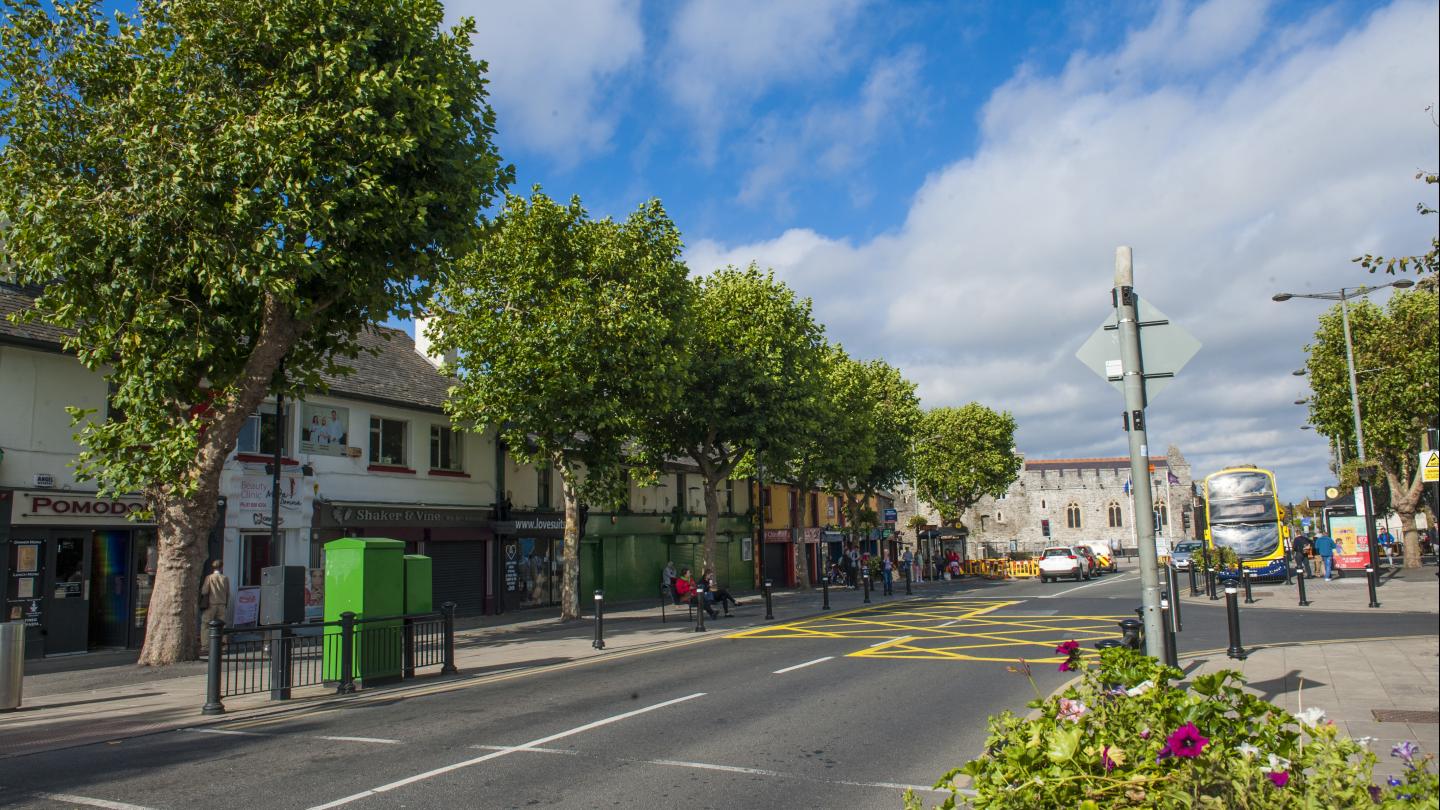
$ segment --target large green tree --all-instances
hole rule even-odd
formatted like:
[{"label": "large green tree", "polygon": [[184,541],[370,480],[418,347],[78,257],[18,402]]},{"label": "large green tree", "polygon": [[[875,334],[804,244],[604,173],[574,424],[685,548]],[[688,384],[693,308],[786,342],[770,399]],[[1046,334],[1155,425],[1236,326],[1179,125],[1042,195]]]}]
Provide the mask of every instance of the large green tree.
[{"label": "large green tree", "polygon": [[590,219],[577,198],[562,206],[536,189],[530,199],[512,195],[480,249],[463,259],[438,287],[437,319],[430,331],[438,350],[459,353],[452,369],[459,375],[446,406],[453,419],[465,424],[494,425],[513,456],[528,463],[553,464],[561,475],[565,510],[561,620],[579,618],[580,502],[611,505],[624,500],[628,471],[637,461],[654,463],[635,442],[655,415],[673,409],[683,370],[678,328],[689,290],[679,234],[658,200],[643,204],[623,222]]},{"label": "large green tree", "polygon": [[369,323],[408,310],[426,279],[470,240],[478,216],[509,177],[491,143],[495,121],[486,101],[485,65],[469,56],[471,23],[446,31],[436,0],[348,0],[320,5],[302,0],[143,0],[134,15],[106,16],[99,3],[8,0],[0,39],[0,214],[11,222],[5,244],[19,281],[43,286],[32,315],[68,330],[65,348],[112,383],[110,419],[81,414],[79,473],[97,479],[101,493],[143,492],[158,524],[159,558],[141,664],[163,664],[195,657],[199,567],[214,520],[222,467],[243,424],[268,393],[320,387],[320,374],[357,351],[357,335]]},{"label": "large green tree", "polygon": [[753,264],[744,269],[729,267],[695,278],[684,321],[686,380],[680,402],[673,410],[659,415],[655,429],[656,441],[695,460],[701,473],[706,514],[701,567],[713,566],[716,560],[720,486],[746,461],[771,459],[773,464],[795,457],[791,448],[801,442],[823,354],[823,328],[813,320],[809,299],[798,299],[789,287]]},{"label": "large green tree", "polygon": [[997,412],[974,402],[961,407],[939,407],[924,413],[915,441],[914,477],[918,498],[934,505],[944,522],[957,527],[964,513],[984,496],[1000,497],[1019,475],[1023,460],[1014,450],[1015,421],[1009,412]]},{"label": "large green tree", "polygon": [[[1383,473],[1390,503],[1401,523],[1406,568],[1420,566],[1419,537],[1414,518],[1423,496],[1422,474],[1418,464],[1419,442],[1426,427],[1435,422],[1440,388],[1437,384],[1437,370],[1440,366],[1440,330],[1434,274],[1429,274],[1414,290],[1394,293],[1384,309],[1364,299],[1348,305],[1358,394],[1367,461]],[[1355,459],[1356,441],[1342,318],[1338,305],[1320,317],[1320,325],[1308,349],[1307,372],[1312,391],[1309,421],[1320,432],[1347,449],[1347,459]],[[1353,472],[1353,462],[1346,469]]]}]

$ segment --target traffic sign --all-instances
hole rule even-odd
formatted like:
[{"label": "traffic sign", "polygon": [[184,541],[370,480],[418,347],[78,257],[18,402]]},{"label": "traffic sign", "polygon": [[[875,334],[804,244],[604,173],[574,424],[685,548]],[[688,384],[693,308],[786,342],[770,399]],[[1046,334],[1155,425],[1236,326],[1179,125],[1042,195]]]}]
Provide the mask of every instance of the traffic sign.
[{"label": "traffic sign", "polygon": [[1420,461],[1422,472],[1422,482],[1427,483],[1432,483],[1440,481],[1440,451],[1434,450],[1428,450],[1420,452]]},{"label": "traffic sign", "polygon": [[[1146,398],[1155,397],[1198,351],[1202,344],[1187,331],[1170,321],[1167,316],[1141,297],[1136,296],[1137,313],[1144,370]],[[1121,353],[1116,314],[1112,312],[1076,353],[1076,358],[1123,393],[1124,389],[1120,357]]]}]

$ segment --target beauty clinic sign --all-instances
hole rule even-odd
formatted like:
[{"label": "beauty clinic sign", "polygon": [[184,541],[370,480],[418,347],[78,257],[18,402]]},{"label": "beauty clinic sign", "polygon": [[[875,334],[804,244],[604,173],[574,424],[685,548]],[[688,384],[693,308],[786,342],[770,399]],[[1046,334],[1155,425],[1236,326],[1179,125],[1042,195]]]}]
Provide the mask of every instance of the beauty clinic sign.
[{"label": "beauty clinic sign", "polygon": [[[239,492],[234,504],[238,519],[237,526],[242,529],[265,528],[270,527],[274,481],[271,475],[241,475],[239,479]],[[301,526],[302,506],[302,477],[299,472],[283,473],[280,478],[280,507],[279,514],[280,528],[293,528]]]},{"label": "beauty clinic sign", "polygon": [[144,500],[137,496],[128,496],[117,499],[102,499],[91,493],[52,490],[48,491],[24,491],[17,493],[15,510],[12,516],[12,525],[116,525],[130,522],[130,514],[145,508]]}]

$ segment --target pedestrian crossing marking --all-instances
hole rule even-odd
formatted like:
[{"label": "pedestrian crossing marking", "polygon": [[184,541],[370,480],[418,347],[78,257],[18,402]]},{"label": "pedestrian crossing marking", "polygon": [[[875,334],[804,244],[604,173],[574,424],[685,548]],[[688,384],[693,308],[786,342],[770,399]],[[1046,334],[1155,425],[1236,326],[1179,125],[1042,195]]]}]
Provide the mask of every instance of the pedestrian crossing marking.
[{"label": "pedestrian crossing marking", "polygon": [[[1004,609],[1024,602],[1020,600],[953,598],[928,601],[911,601],[865,607],[793,622],[755,628],[733,634],[728,638],[767,639],[825,638],[880,642],[847,654],[851,658],[991,661],[1012,663],[1020,657],[1035,663],[1060,663],[1066,659],[1053,653],[1056,645],[1073,639],[1088,647],[1097,641],[1119,637],[1118,622],[1127,616],[1089,615],[1005,616]],[[1096,653],[1085,650],[1081,655],[1092,656]]]}]

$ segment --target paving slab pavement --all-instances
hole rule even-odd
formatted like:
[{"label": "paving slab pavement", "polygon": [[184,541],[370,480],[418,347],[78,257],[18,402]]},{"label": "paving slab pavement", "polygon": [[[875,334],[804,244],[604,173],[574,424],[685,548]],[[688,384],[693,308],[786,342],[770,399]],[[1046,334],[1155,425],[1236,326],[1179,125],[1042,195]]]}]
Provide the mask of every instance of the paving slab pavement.
[{"label": "paving slab pavement", "polygon": [[[1436,576],[1436,565],[1427,565],[1417,569],[1385,568],[1381,573],[1376,587],[1380,608],[1369,608],[1369,591],[1364,572],[1346,572],[1343,576],[1327,581],[1322,578],[1305,578],[1305,587],[1309,606],[1299,606],[1298,585],[1281,582],[1252,583],[1253,604],[1245,604],[1244,609],[1282,609],[1315,612],[1336,611],[1363,611],[1380,613],[1407,612],[1440,613],[1440,577]],[[1213,602],[1206,596],[1204,578],[1196,574],[1200,595],[1191,595],[1188,572],[1179,576],[1180,592],[1185,603],[1200,602],[1223,604],[1223,596]],[[1241,586],[1238,596],[1243,603],[1244,591]]]}]

